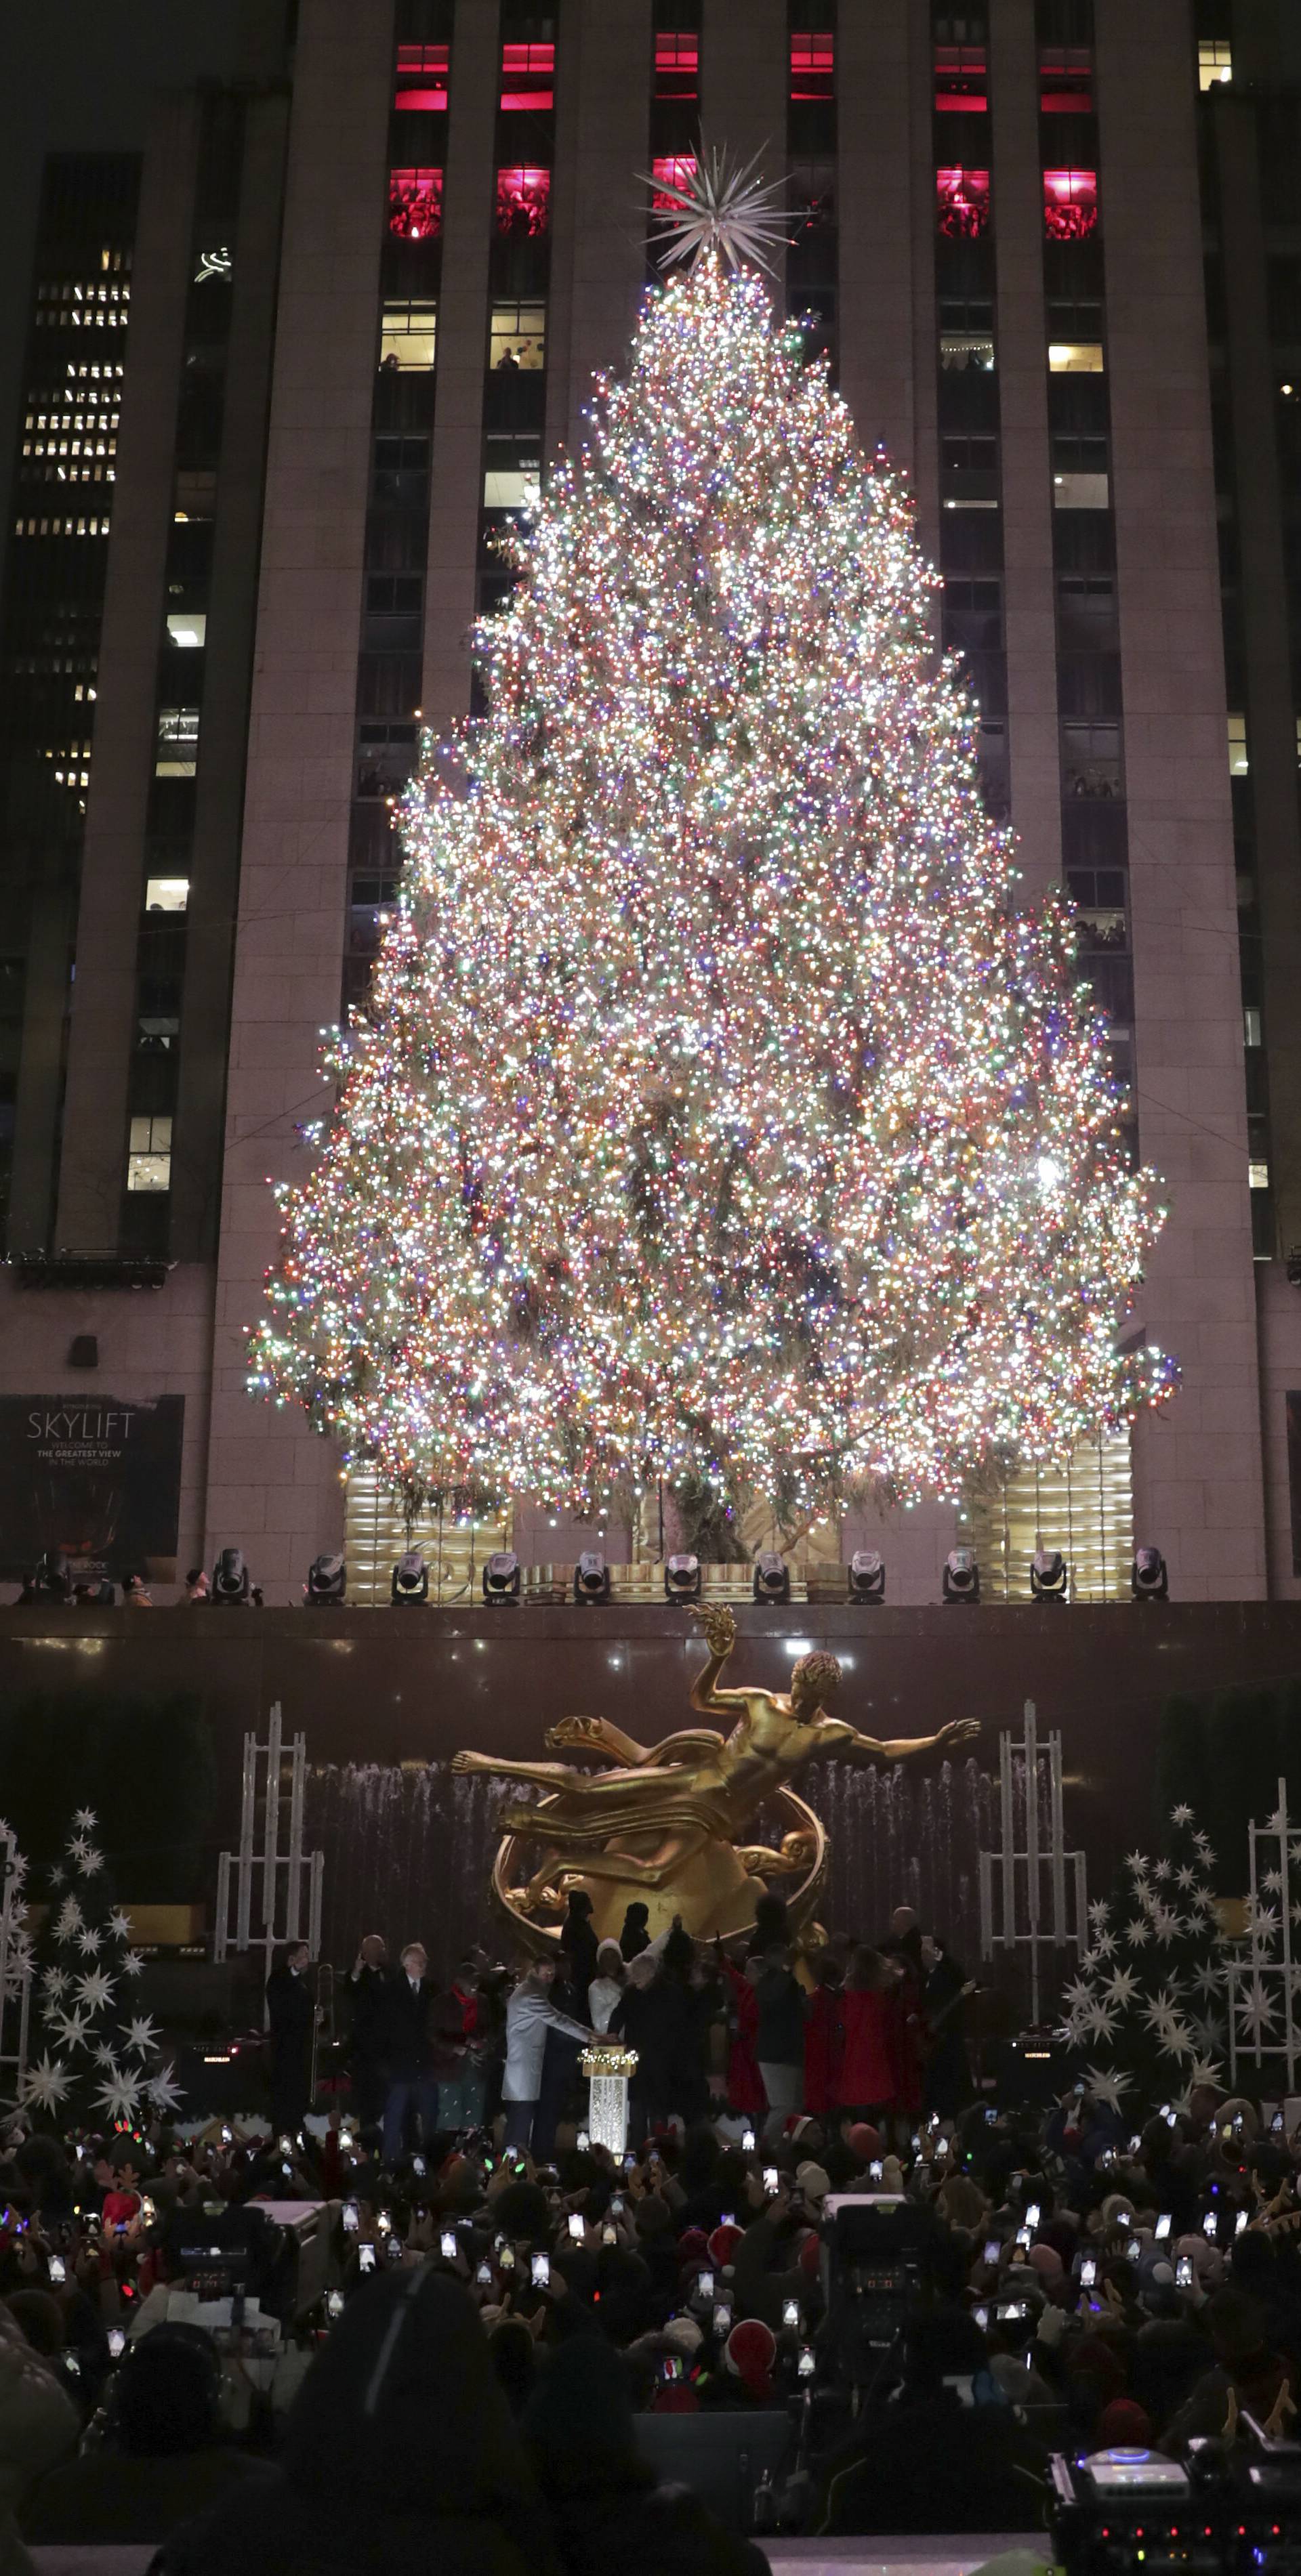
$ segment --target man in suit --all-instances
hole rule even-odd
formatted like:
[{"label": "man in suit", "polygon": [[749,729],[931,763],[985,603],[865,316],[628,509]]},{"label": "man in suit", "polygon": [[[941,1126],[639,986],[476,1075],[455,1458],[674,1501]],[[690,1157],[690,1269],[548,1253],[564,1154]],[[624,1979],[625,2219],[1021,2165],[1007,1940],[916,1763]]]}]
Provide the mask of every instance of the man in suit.
[{"label": "man in suit", "polygon": [[384,2064],[388,1999],[392,1980],[386,1944],[381,1935],[373,1933],[363,1937],[350,1979],[352,2010],[349,2058],[353,2106],[363,2130],[377,2124],[382,2117],[387,2088]]},{"label": "man in suit", "polygon": [[271,2122],[277,2134],[296,2134],[311,2104],[311,2058],[316,2009],[307,1981],[311,1950],[303,1941],[284,1951],[267,1980],[265,1992],[271,2056]]},{"label": "man in suit", "polygon": [[383,2056],[389,2080],[383,2115],[383,2152],[385,2165],[393,2165],[400,2157],[408,2108],[414,2103],[420,2124],[421,2144],[427,2147],[437,2132],[439,2120],[439,2077],[456,2073],[462,2028],[460,2010],[440,1994],[428,1975],[427,1955],[421,1943],[410,1943],[402,1950],[398,1975],[390,1983],[385,2003]]}]

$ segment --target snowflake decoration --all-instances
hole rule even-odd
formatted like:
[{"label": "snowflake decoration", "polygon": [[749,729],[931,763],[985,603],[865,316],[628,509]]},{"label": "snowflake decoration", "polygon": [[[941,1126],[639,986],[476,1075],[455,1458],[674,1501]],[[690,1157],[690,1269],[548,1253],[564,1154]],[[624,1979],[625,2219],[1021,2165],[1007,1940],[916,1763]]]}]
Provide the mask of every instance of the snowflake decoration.
[{"label": "snowflake decoration", "polygon": [[1216,1855],[1205,1834],[1199,1834],[1193,1838],[1203,1867],[1210,1869],[1215,1863]]},{"label": "snowflake decoration", "polygon": [[1194,1809],[1185,1802],[1179,1802],[1172,1808],[1170,1822],[1177,1827],[1192,1826],[1194,1817]]},{"label": "snowflake decoration", "polygon": [[1185,2020],[1178,2014],[1169,2014],[1157,2028],[1155,2034],[1160,2051],[1180,2061],[1193,2058],[1196,2052],[1193,2037]]},{"label": "snowflake decoration", "polygon": [[74,2050],[84,2045],[91,2026],[90,2016],[78,2008],[50,2015],[50,2026],[58,2035],[67,2049]]},{"label": "snowflake decoration", "polygon": [[48,1886],[51,1892],[56,1891],[63,1886],[66,1873],[60,1865],[53,1865],[48,1872]]},{"label": "snowflake decoration", "polygon": [[1126,2072],[1090,2066],[1086,2071],[1085,2078],[1086,2089],[1116,2112],[1120,2112],[1122,2095],[1132,2089],[1132,2079]]},{"label": "snowflake decoration", "polygon": [[1237,2000],[1237,2015],[1246,2033],[1257,2042],[1273,2029],[1277,2016],[1277,2008],[1267,1991],[1261,1977],[1255,1975],[1244,1987]]},{"label": "snowflake decoration", "polygon": [[52,1965],[43,1972],[41,1981],[43,1990],[51,2000],[57,2002],[64,1992],[69,1982],[68,1974],[61,1966]]},{"label": "snowflake decoration", "polygon": [[110,2067],[106,2072],[104,2081],[95,2096],[95,2102],[109,2120],[128,2126],[135,2121],[140,2095],[139,2078]]},{"label": "snowflake decoration", "polygon": [[52,2115],[56,2112],[68,2092],[70,2079],[67,2071],[60,2062],[52,2060],[47,2052],[38,2063],[28,2067],[22,2086],[22,2098],[25,2104]]},{"label": "snowflake decoration", "polygon": [[1219,2086],[1222,2080],[1222,2065],[1208,2058],[1197,2058],[1189,2071],[1188,2092],[1182,2107],[1186,2107],[1192,2091],[1199,2086]]},{"label": "snowflake decoration", "polygon": [[70,1894],[63,1901],[56,1921],[55,1936],[58,1941],[67,1942],[76,1937],[83,1927],[84,1919],[76,1897]]},{"label": "snowflake decoration", "polygon": [[1141,1991],[1137,1976],[1132,1969],[1120,1967],[1113,1972],[1104,1990],[1107,2001],[1119,2011],[1128,2011],[1137,2001]]},{"label": "snowflake decoration", "polygon": [[1145,1876],[1150,1866],[1147,1855],[1136,1851],[1127,1856],[1125,1865],[1136,1878]]},{"label": "snowflake decoration", "polygon": [[1132,1948],[1141,1948],[1151,1939],[1151,1926],[1143,1917],[1135,1917],[1127,1927],[1125,1938]]},{"label": "snowflake decoration", "polygon": [[85,1807],[75,1812],[73,1820],[74,1825],[81,1833],[91,1833],[97,1828],[98,1820],[96,1813]]},{"label": "snowflake decoration", "polygon": [[1178,1914],[1168,1907],[1161,1905],[1154,1910],[1152,1921],[1152,1931],[1159,1947],[1165,1948],[1178,1938],[1183,1928],[1182,1921]]},{"label": "snowflake decoration", "polygon": [[682,258],[721,254],[734,269],[748,259],[766,270],[773,268],[770,254],[789,241],[789,220],[779,205],[781,182],[764,183],[756,176],[760,155],[740,167],[726,150],[702,148],[696,167],[684,169],[679,183],[643,175],[657,199],[652,215],[664,245],[658,255],[662,267]]},{"label": "snowflake decoration", "polygon": [[84,1867],[91,1847],[85,1836],[78,1834],[71,1838],[68,1847],[70,1857],[76,1861],[79,1867]]},{"label": "snowflake decoration", "polygon": [[111,2040],[98,2043],[94,2051],[95,2060],[101,2069],[116,2070],[116,2050]]},{"label": "snowflake decoration", "polygon": [[1109,1920],[1111,1911],[1109,1901],[1101,1898],[1093,1901],[1088,1905],[1088,1913],[1091,1924],[1097,1929],[1105,1927]]},{"label": "snowflake decoration", "polygon": [[1274,1868],[1263,1874],[1262,1885],[1267,1893],[1275,1895],[1281,1894],[1282,1888],[1282,1873],[1280,1868]]},{"label": "snowflake decoration", "polygon": [[1074,2010],[1084,2010],[1094,1999],[1094,1990],[1087,1980],[1078,1976],[1063,1989],[1063,2000]]},{"label": "snowflake decoration", "polygon": [[1176,1871],[1176,1884],[1183,1893],[1189,1894],[1196,1888],[1196,1872],[1192,1864],[1186,1864]]},{"label": "snowflake decoration", "polygon": [[98,1955],[102,1942],[101,1930],[93,1926],[87,1926],[77,1935],[77,1946],[81,1954],[86,1957],[94,1957]]},{"label": "snowflake decoration", "polygon": [[82,1974],[78,1980],[76,1990],[80,2001],[91,2014],[99,2013],[111,2003],[116,1989],[114,1980],[102,1967]]},{"label": "snowflake decoration", "polygon": [[145,2088],[147,2097],[155,2109],[165,2115],[175,2111],[179,2107],[183,2097],[182,2090],[176,2079],[174,2063],[169,2060],[154,2076]]},{"label": "snowflake decoration", "polygon": [[1117,1946],[1116,1936],[1108,1931],[1100,1931],[1096,1938],[1091,1956],[1097,1962],[1109,1961],[1114,1957]]},{"label": "snowflake decoration", "polygon": [[141,1954],[129,1948],[124,1954],[119,1964],[123,1973],[132,1977],[140,1976],[145,1963]]},{"label": "snowflake decoration", "polygon": [[82,1864],[85,1875],[89,1877],[98,1874],[104,1867],[103,1855],[97,1848],[87,1847]]},{"label": "snowflake decoration", "polygon": [[108,1931],[115,1940],[130,1941],[132,1929],[130,1918],[119,1908],[111,1915],[108,1926]]},{"label": "snowflake decoration", "polygon": [[1109,2041],[1114,2038],[1118,2017],[1117,2008],[1100,1998],[1095,1998],[1079,2017],[1083,2035],[1089,2038]]},{"label": "snowflake decoration", "polygon": [[158,2026],[151,2017],[140,2016],[134,2019],[124,2031],[125,2043],[128,2048],[142,2055],[148,2055],[156,2045],[158,2036]]}]

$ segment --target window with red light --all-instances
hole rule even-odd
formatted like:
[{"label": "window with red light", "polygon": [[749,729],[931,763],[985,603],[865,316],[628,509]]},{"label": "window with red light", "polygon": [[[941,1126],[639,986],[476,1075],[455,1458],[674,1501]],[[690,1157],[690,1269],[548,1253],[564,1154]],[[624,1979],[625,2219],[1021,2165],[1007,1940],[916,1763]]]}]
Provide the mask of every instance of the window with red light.
[{"label": "window with red light", "polygon": [[834,93],[834,31],[814,33],[792,33],[790,40],[790,98],[793,103],[830,100]]},{"label": "window with red light", "polygon": [[655,38],[655,95],[657,99],[695,99],[697,95],[699,60],[699,37],[695,30],[657,31]]},{"label": "window with red light", "polygon": [[666,191],[671,189],[682,190],[694,178],[697,166],[695,155],[657,156],[652,163],[653,190],[652,209],[658,212],[671,211],[672,201]]},{"label": "window with red light", "polygon": [[546,233],[549,226],[550,171],[546,168],[522,166],[498,170],[496,188],[496,228],[499,235],[537,237]]},{"label": "window with red light", "polygon": [[1097,178],[1096,171],[1053,169],[1043,173],[1045,234],[1051,240],[1083,239],[1096,232],[1099,220]]},{"label": "window with red light", "polygon": [[990,217],[990,175],[988,171],[942,167],[936,172],[938,230],[946,238],[978,238],[988,230]]},{"label": "window with red light", "polygon": [[538,112],[550,110],[554,104],[554,42],[511,42],[503,42],[502,53],[500,106],[503,112],[529,111]]},{"label": "window with red light", "polygon": [[1093,99],[1092,55],[1089,48],[1057,48],[1043,51],[1040,58],[1040,107],[1042,113],[1086,113],[1092,111]]},{"label": "window with red light", "polygon": [[443,171],[435,168],[405,168],[391,170],[389,186],[389,231],[399,238],[412,242],[439,237],[442,227]]},{"label": "window with red light", "polygon": [[934,102],[936,111],[985,112],[988,103],[986,54],[984,46],[937,46],[935,50],[934,79]]},{"label": "window with red light", "polygon": [[430,45],[406,44],[398,45],[394,106],[397,111],[445,112],[448,104],[449,45],[443,43]]}]

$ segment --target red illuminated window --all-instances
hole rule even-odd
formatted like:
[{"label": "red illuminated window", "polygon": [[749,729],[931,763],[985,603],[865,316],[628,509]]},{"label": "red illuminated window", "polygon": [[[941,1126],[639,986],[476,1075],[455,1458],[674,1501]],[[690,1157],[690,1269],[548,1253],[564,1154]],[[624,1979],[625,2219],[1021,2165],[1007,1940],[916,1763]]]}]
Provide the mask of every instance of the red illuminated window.
[{"label": "red illuminated window", "polygon": [[655,38],[655,96],[659,99],[695,99],[697,95],[699,56],[699,40],[695,31],[670,32],[658,31]]},{"label": "red illuminated window", "polygon": [[435,238],[441,234],[443,177],[442,169],[408,168],[391,170],[389,188],[389,231],[401,239],[413,241]]},{"label": "red illuminated window", "polygon": [[654,211],[672,211],[672,201],[664,190],[685,188],[695,176],[697,165],[694,155],[656,157],[652,163],[652,175],[655,182],[651,204]]},{"label": "red illuminated window", "polygon": [[537,237],[547,233],[549,221],[550,170],[536,167],[516,167],[498,171],[496,190],[496,227],[499,234]]},{"label": "red illuminated window", "polygon": [[947,238],[978,238],[987,231],[990,218],[990,173],[986,171],[957,168],[942,168],[936,173],[938,230]]},{"label": "red illuminated window", "polygon": [[981,112],[987,109],[987,74],[985,50],[983,46],[938,46],[935,51],[935,107],[937,111]]},{"label": "red illuminated window", "polygon": [[1096,232],[1098,224],[1097,174],[1093,171],[1054,169],[1043,173],[1045,234],[1051,240],[1066,240],[1086,238]]},{"label": "red illuminated window", "polygon": [[1062,48],[1043,52],[1040,59],[1040,107],[1042,113],[1086,113],[1092,110],[1092,57],[1088,48]]},{"label": "red illuminated window", "polygon": [[500,104],[502,111],[547,111],[553,107],[554,43],[548,42],[505,42],[502,48],[502,81]]},{"label": "red illuminated window", "polygon": [[815,33],[793,33],[790,40],[790,97],[793,102],[830,100],[834,94],[834,32]]},{"label": "red illuminated window", "polygon": [[446,111],[448,102],[449,45],[444,43],[432,45],[404,44],[398,47],[394,106],[397,111]]}]

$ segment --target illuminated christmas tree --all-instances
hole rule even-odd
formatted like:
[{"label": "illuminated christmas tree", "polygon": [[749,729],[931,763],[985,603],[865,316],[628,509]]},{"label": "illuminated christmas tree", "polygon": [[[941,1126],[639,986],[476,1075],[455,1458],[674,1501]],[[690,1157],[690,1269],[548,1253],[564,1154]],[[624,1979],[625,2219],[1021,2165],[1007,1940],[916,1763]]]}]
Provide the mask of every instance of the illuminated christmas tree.
[{"label": "illuminated christmas tree", "polygon": [[703,183],[679,211],[694,267],[648,297],[625,382],[598,380],[589,448],[558,467],[518,551],[521,580],[508,606],[476,631],[487,709],[461,739],[462,794],[431,747],[401,816],[406,869],[365,1008],[331,1046],[338,1098],[305,1184],[283,1195],[283,1242],[251,1353],[254,1391],[292,1401],[413,1501],[434,1492],[532,1493],[582,1510],[648,1478],[700,1478],[806,1510],[834,1490],[948,1494],[1021,1458],[1048,1463],[1171,1389],[1174,1368],[1156,1351],[1119,1360],[1115,1335],[1162,1217],[1151,1176],[1129,1170],[1099,1022],[1076,986],[1067,911],[1016,907],[1012,844],[981,806],[972,701],[933,641],[934,576],[916,547],[906,485],[859,451],[847,411],[751,269],[727,261],[764,224]]}]

